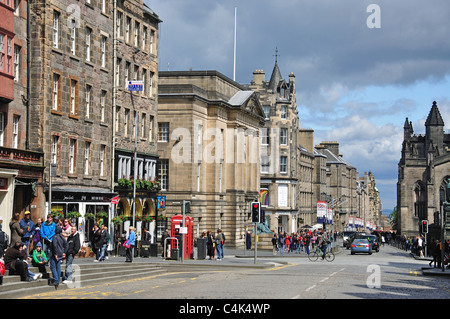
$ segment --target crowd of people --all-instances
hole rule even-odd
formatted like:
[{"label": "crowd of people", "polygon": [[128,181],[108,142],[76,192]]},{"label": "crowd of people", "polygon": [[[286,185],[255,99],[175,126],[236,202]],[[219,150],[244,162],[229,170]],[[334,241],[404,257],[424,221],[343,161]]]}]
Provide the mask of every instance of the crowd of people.
[{"label": "crowd of people", "polygon": [[[61,219],[49,213],[45,222],[38,218],[35,224],[31,219],[30,211],[26,211],[22,220],[19,213],[14,214],[9,224],[10,230],[10,239],[3,230],[0,222],[0,259],[5,269],[12,275],[19,275],[22,281],[32,281],[42,278],[48,278],[51,284],[57,288],[61,282],[67,284],[73,282],[73,269],[72,264],[75,257],[81,250],[80,236],[75,225],[71,223],[70,219]],[[110,238],[107,227],[103,225],[94,224],[90,245],[95,255],[94,262],[101,262],[108,258],[107,247],[110,242]],[[126,250],[126,262],[133,262],[133,251],[136,239],[135,228],[131,227],[125,246]],[[66,264],[64,276],[61,279],[61,264],[64,260]],[[35,274],[29,269],[30,265],[38,267],[39,273]],[[50,266],[51,276],[47,273],[46,266]]]},{"label": "crowd of people", "polygon": [[304,230],[300,230],[295,233],[289,234],[285,232],[274,233],[272,240],[273,252],[274,256],[279,252],[282,257],[285,253],[289,254],[291,253],[300,254],[304,251],[307,255],[318,247],[322,251],[324,255],[329,245],[332,241],[336,241],[337,235],[336,231],[332,234],[329,232],[325,232],[321,230],[312,230],[308,229]]}]

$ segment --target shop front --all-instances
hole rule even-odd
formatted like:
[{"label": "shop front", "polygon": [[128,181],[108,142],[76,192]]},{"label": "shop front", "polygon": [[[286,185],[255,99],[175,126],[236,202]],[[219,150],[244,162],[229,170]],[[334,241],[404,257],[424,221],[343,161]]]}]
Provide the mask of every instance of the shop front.
[{"label": "shop front", "polygon": [[[80,235],[80,240],[83,246],[90,242],[92,237],[92,229],[95,222],[100,225],[104,224],[108,227],[108,231],[112,237],[110,224],[113,214],[113,205],[110,200],[117,194],[101,189],[68,189],[52,188],[51,211],[53,215],[57,215],[61,218],[66,218],[70,220],[71,224],[76,226]],[[49,203],[47,201],[47,212]]]}]

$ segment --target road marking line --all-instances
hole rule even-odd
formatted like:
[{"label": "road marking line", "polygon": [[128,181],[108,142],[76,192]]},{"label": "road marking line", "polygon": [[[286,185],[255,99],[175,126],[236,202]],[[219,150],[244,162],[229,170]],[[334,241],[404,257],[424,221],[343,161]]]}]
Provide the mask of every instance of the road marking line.
[{"label": "road marking line", "polygon": [[319,282],[324,282],[330,278],[328,277],[326,277],[324,278]]},{"label": "road marking line", "polygon": [[317,286],[315,285],[314,285],[310,287],[305,290],[306,291],[308,291],[315,288]]}]

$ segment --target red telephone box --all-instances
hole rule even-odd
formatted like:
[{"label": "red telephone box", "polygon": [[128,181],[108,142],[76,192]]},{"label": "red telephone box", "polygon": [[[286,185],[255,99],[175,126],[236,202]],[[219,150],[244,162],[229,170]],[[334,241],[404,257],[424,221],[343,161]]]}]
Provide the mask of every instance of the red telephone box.
[{"label": "red telephone box", "polygon": [[[194,218],[190,216],[185,216],[185,220],[184,227],[187,227],[187,232],[185,235],[185,244],[184,259],[192,259],[194,251]],[[182,234],[180,234],[180,229],[183,216],[181,215],[174,215],[171,220],[171,237],[175,237],[178,238],[178,241],[173,239],[170,240],[171,244],[171,248],[181,248],[177,246],[181,244]]]}]

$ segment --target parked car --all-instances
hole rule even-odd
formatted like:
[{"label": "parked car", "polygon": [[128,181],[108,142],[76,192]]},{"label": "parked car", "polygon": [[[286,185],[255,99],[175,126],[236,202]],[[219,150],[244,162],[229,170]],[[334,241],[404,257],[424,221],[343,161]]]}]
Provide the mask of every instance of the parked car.
[{"label": "parked car", "polygon": [[351,244],[350,237],[351,235],[355,233],[355,231],[344,231],[343,236],[343,246],[347,248],[348,249],[349,249]]},{"label": "parked car", "polygon": [[353,255],[356,253],[368,253],[370,256],[372,253],[372,246],[368,239],[356,239],[352,242],[351,247],[351,254]]}]

